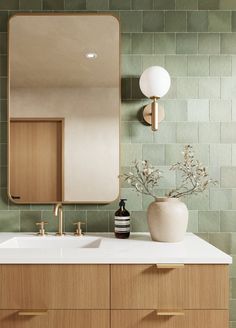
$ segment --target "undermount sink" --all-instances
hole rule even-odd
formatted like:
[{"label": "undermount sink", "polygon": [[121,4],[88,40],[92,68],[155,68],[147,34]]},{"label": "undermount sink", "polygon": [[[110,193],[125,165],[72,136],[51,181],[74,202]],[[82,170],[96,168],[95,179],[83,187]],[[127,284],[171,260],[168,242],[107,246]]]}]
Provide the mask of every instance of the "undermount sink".
[{"label": "undermount sink", "polygon": [[28,237],[14,237],[0,244],[0,248],[4,248],[27,249],[38,249],[42,248],[49,249],[58,249],[71,248],[75,249],[80,248],[98,248],[101,242],[101,238],[97,237],[87,236],[76,237],[70,236],[56,237],[58,236],[47,236],[43,237],[35,236],[30,236]]}]

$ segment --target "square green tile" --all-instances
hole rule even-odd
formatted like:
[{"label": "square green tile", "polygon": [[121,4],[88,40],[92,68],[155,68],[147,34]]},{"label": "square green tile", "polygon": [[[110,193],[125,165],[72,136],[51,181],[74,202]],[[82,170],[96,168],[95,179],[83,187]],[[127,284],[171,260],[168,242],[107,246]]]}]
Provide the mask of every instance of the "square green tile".
[{"label": "square green tile", "polygon": [[199,211],[199,219],[198,217],[199,223],[199,232],[219,232],[220,230],[220,212],[218,211]]},{"label": "square green tile", "polygon": [[175,54],[176,52],[176,38],[175,33],[158,33],[154,35],[154,39],[155,53],[160,54]]},{"label": "square green tile", "polygon": [[171,80],[171,85],[169,90],[166,95],[162,98],[163,100],[170,99],[176,99],[177,97],[177,79],[176,77],[172,77]]},{"label": "square green tile", "polygon": [[212,122],[210,123],[203,123],[199,124],[199,143],[219,143],[220,141],[220,123]]},{"label": "square green tile", "polygon": [[7,75],[7,56],[5,55],[1,55],[0,58],[0,76],[2,77],[6,77]]},{"label": "square green tile", "polygon": [[235,32],[236,30],[236,11],[233,11],[232,14],[232,32]]},{"label": "square green tile", "polygon": [[0,191],[0,211],[4,210],[8,210],[8,198],[7,189],[5,188],[1,188]]},{"label": "square green tile", "polygon": [[122,33],[121,36],[121,53],[124,54],[131,54],[131,34],[129,33]]},{"label": "square green tile", "polygon": [[143,71],[147,68],[151,66],[164,66],[164,64],[165,60],[163,55],[143,55],[142,58],[142,69]]},{"label": "square green tile", "polygon": [[183,160],[183,153],[182,155],[183,149],[183,145],[177,144],[166,144],[165,147],[165,165],[171,165],[178,162]]},{"label": "square green tile", "polygon": [[120,198],[122,198],[127,199],[126,206],[127,210],[130,211],[136,210],[138,211],[142,210],[142,195],[139,193],[133,188],[122,188],[120,194]]},{"label": "square green tile", "polygon": [[142,13],[139,11],[121,11],[120,15],[121,27],[121,31],[124,32],[141,32],[142,30]]},{"label": "square green tile", "polygon": [[207,32],[208,30],[208,12],[206,11],[189,11],[187,14],[187,31],[190,32]]},{"label": "square green tile", "polygon": [[130,122],[122,122],[120,123],[121,141],[123,143],[130,143],[131,141],[131,129]]},{"label": "square green tile", "polygon": [[136,33],[132,35],[132,53],[135,54],[152,54],[154,49],[153,50],[154,41],[153,37],[154,38],[152,33]]},{"label": "square green tile", "polygon": [[[54,211],[43,210],[41,214],[41,220],[48,222],[48,224],[46,226],[46,230],[51,233],[57,233],[59,228],[59,220],[57,216],[56,218],[53,212]],[[65,231],[65,221],[64,219],[63,228]],[[65,217],[65,213],[63,210],[63,217]],[[30,214],[29,215],[30,217]]]},{"label": "square green tile", "polygon": [[199,81],[199,98],[205,98],[209,99],[214,98],[220,98],[220,78],[210,78],[206,77],[204,78],[200,78]]},{"label": "square green tile", "polygon": [[229,189],[216,189],[212,188],[211,190],[210,188],[210,209],[215,210],[230,210],[232,207],[232,191]]},{"label": "square green tile", "polygon": [[184,99],[189,98],[198,98],[198,79],[196,78],[178,78],[177,81],[177,94],[178,98]]},{"label": "square green tile", "polygon": [[162,174],[162,178],[160,180],[158,188],[165,189],[171,189],[169,190],[176,188],[176,175],[175,171],[170,170],[169,166],[158,166]]},{"label": "square green tile", "polygon": [[[36,226],[36,223],[42,221],[41,216],[41,211],[20,211],[20,226],[21,232],[36,232],[40,229]],[[47,229],[47,224],[46,226],[46,231]]]},{"label": "square green tile", "polygon": [[121,57],[122,63],[122,75],[123,77],[128,76],[140,76],[142,72],[142,65],[141,56],[127,55],[122,55],[122,59]]},{"label": "square green tile", "polygon": [[198,9],[198,0],[176,0],[176,10],[194,10]]},{"label": "square green tile", "polygon": [[194,210],[189,210],[189,217],[187,230],[188,232],[197,233],[198,231],[198,211]]},{"label": "square green tile", "polygon": [[218,33],[199,33],[198,38],[198,48],[199,54],[219,54],[220,52],[220,34]]},{"label": "square green tile", "polygon": [[210,11],[208,15],[208,31],[211,32],[230,32],[231,30],[231,12],[227,11]]},{"label": "square green tile", "polygon": [[221,211],[220,214],[220,231],[225,232],[235,232],[236,230],[236,221],[235,219],[236,215],[236,211]]},{"label": "square green tile", "polygon": [[209,210],[209,191],[207,190],[202,193],[193,195],[189,195],[187,198],[187,205],[188,209],[193,210]]},{"label": "square green tile", "polygon": [[134,161],[142,158],[142,145],[140,144],[122,144],[121,147],[121,165],[124,166],[133,166]]},{"label": "square green tile", "polygon": [[229,144],[211,144],[210,147],[210,163],[213,167],[214,166],[231,165],[231,160],[232,154],[231,145]]},{"label": "square green tile", "polygon": [[7,122],[1,122],[0,125],[0,143],[7,143]]},{"label": "square green tile", "polygon": [[147,215],[146,211],[132,211],[131,216],[131,231],[134,232],[149,232],[149,230],[147,222]]},{"label": "square green tile", "polygon": [[[109,211],[111,210],[116,211],[119,207],[119,205],[120,197],[118,198],[114,201],[112,203],[106,204],[98,204],[98,210],[109,210]],[[130,172],[130,168],[128,167],[129,168],[125,167],[127,168],[121,168],[121,174]],[[125,186],[124,188],[128,187],[129,189],[130,187],[130,185],[126,182],[124,182]],[[122,181],[124,179],[121,179],[121,183]],[[122,187],[123,189],[123,186]]]},{"label": "square green tile", "polygon": [[236,145],[234,144],[232,144],[232,165],[235,166],[236,166]]},{"label": "square green tile", "polygon": [[89,10],[107,10],[109,7],[109,1],[107,0],[93,0],[91,1],[87,1],[86,4],[86,9]]},{"label": "square green tile", "polygon": [[188,56],[188,75],[191,76],[209,76],[209,56],[200,55],[196,56]]},{"label": "square green tile", "polygon": [[236,122],[225,122],[221,123],[221,142],[224,143],[236,143]]},{"label": "square green tile", "polygon": [[210,56],[210,75],[213,76],[231,76],[232,71],[231,56],[224,56],[220,55],[222,56]]},{"label": "square green tile", "polygon": [[0,232],[19,232],[20,230],[20,212],[18,211],[9,211],[1,210],[0,213]]},{"label": "square green tile", "polygon": [[86,0],[65,0],[65,10],[85,10],[86,8]]},{"label": "square green tile", "polygon": [[19,8],[19,0],[4,0],[0,1],[0,10],[18,10]]},{"label": "square green tile", "polygon": [[180,123],[182,122],[178,123],[177,124],[177,130],[176,135],[177,143],[197,143],[198,141],[198,124],[196,123],[186,122]]},{"label": "square green tile", "polygon": [[198,9],[203,10],[214,10],[219,9],[219,0],[198,0]]},{"label": "square green tile", "polygon": [[110,9],[115,10],[127,10],[131,9],[131,0],[109,0],[110,5]]},{"label": "square green tile", "polygon": [[157,144],[162,144],[175,143],[176,141],[176,123],[174,122],[161,122],[159,126],[158,131],[157,133],[154,133],[154,142],[159,143]]},{"label": "square green tile", "polygon": [[68,232],[75,232],[76,228],[76,225],[73,224],[79,221],[83,223],[81,226],[82,231],[85,232],[87,231],[87,226],[86,221],[87,215],[86,211],[66,211],[65,214],[65,220],[64,218],[65,226],[65,231]]},{"label": "square green tile", "polygon": [[64,0],[43,0],[43,10],[64,10]]},{"label": "square green tile", "polygon": [[149,126],[144,125],[141,123],[132,122],[131,124],[130,122],[131,134],[131,142],[134,143],[152,143],[153,141],[154,133],[149,127]]},{"label": "square green tile", "polygon": [[165,67],[171,76],[187,76],[187,56],[183,55],[169,55],[165,57]]},{"label": "square green tile", "polygon": [[177,33],[176,37],[177,51],[178,54],[193,54],[197,53],[198,44],[197,39],[197,34],[195,33]]},{"label": "square green tile", "polygon": [[235,310],[234,310],[236,307],[236,300],[230,300],[230,320],[235,321],[236,321],[236,317]]},{"label": "square green tile", "polygon": [[0,166],[7,166],[7,145],[5,144],[0,144]]},{"label": "square green tile", "polygon": [[225,252],[229,254],[230,254],[231,250],[231,237],[229,233],[213,233],[209,234],[209,242],[216,247]]},{"label": "square green tile", "polygon": [[165,163],[165,146],[160,144],[144,144],[143,146],[143,150],[142,159],[144,160],[148,160],[153,165],[164,165]]},{"label": "square green tile", "polygon": [[131,78],[126,77],[122,77],[121,80],[121,99],[124,100],[131,99]]},{"label": "square green tile", "polygon": [[7,54],[7,34],[3,32],[0,32],[0,54]]},{"label": "square green tile", "polygon": [[153,9],[153,0],[144,0],[146,1],[140,0],[132,0],[132,9],[135,10],[148,10]]},{"label": "square green tile", "polygon": [[76,210],[80,211],[89,210],[94,211],[98,210],[98,205],[96,204],[76,204]]},{"label": "square green tile", "polygon": [[[6,11],[0,11],[0,32],[7,32],[8,16],[8,12]],[[5,48],[6,44],[5,42],[3,46],[4,46]]]},{"label": "square green tile", "polygon": [[236,186],[236,167],[221,167],[221,181],[220,183],[221,187],[226,188],[235,188]]},{"label": "square green tile", "polygon": [[236,89],[236,78],[234,77],[221,77],[221,97],[222,99],[226,99],[230,100],[235,97],[234,96]]},{"label": "square green tile", "polygon": [[88,211],[87,214],[87,231],[90,232],[108,232],[109,228],[108,223],[109,220],[108,215],[109,212],[107,211]]},{"label": "square green tile", "polygon": [[187,108],[187,101],[185,100],[181,100],[177,99],[175,100],[164,100],[163,103],[165,114],[165,121],[177,122],[180,121],[187,121],[188,117]]},{"label": "square green tile", "polygon": [[0,98],[3,99],[7,99],[7,78],[5,77],[1,77],[0,80]]},{"label": "square green tile", "polygon": [[205,99],[191,99],[189,100],[188,101],[188,121],[199,121],[203,122],[205,121],[209,121],[209,101]]},{"label": "square green tile", "polygon": [[221,34],[220,35],[220,41],[221,39],[220,48],[220,52],[223,54],[236,54],[236,33],[223,33]]},{"label": "square green tile", "polygon": [[235,10],[236,8],[236,4],[235,0],[219,0],[219,9],[224,10]]},{"label": "square green tile", "polygon": [[121,120],[124,121],[137,121],[137,119],[138,111],[142,108],[143,104],[142,101],[123,101],[121,105]]},{"label": "square green tile", "polygon": [[[154,8],[160,10],[174,10],[175,8],[175,0],[154,0]],[[147,0],[143,1],[145,0],[142,1],[144,2]]]},{"label": "square green tile", "polygon": [[40,0],[19,0],[19,9],[22,10],[41,10],[42,8],[42,1]]},{"label": "square green tile", "polygon": [[144,11],[143,14],[143,31],[146,32],[163,32],[164,30],[164,12],[162,11]]},{"label": "square green tile", "polygon": [[166,11],[165,14],[165,31],[168,32],[185,32],[187,28],[187,16],[185,11]]}]

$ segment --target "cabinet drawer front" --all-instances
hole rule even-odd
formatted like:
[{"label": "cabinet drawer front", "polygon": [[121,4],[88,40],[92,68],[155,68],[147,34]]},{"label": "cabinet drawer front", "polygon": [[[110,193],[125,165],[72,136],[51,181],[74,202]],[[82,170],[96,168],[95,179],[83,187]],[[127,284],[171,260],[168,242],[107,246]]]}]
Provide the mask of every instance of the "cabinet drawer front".
[{"label": "cabinet drawer front", "polygon": [[158,316],[156,310],[112,310],[111,319],[111,328],[132,328],[136,327],[141,328],[188,328],[192,327],[197,328],[224,328],[228,327],[229,323],[229,316],[227,310],[189,310],[183,311],[184,315],[170,316]]},{"label": "cabinet drawer front", "polygon": [[109,265],[0,265],[0,279],[3,283],[0,290],[0,309],[90,309],[108,309],[110,301],[109,296]]},{"label": "cabinet drawer front", "polygon": [[111,304],[113,309],[151,309],[164,308],[202,309],[227,309],[229,296],[228,291],[229,280],[228,273],[228,265],[186,265],[182,268],[159,268],[155,265],[112,265],[111,272]]},{"label": "cabinet drawer front", "polygon": [[18,311],[16,310],[0,310],[0,327],[3,328],[63,328],[67,327],[74,328],[109,328],[109,310],[49,310],[46,315],[31,315],[19,316]]},{"label": "cabinet drawer front", "polygon": [[183,284],[182,273],[183,269],[159,269],[154,265],[111,265],[111,303],[112,309],[147,309],[154,308],[152,309],[161,308],[183,308]]}]

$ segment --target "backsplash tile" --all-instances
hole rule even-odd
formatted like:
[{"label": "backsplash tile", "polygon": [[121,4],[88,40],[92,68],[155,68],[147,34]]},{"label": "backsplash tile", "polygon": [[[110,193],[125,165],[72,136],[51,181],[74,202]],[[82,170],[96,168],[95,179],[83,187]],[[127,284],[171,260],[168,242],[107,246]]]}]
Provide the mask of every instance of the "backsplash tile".
[{"label": "backsplash tile", "polygon": [[[197,156],[208,167],[213,178],[219,180],[219,184],[210,189],[204,196],[189,197],[185,200],[189,208],[190,216],[188,230],[196,233],[216,246],[229,253],[236,254],[236,227],[235,223],[236,207],[236,7],[236,0],[86,0],[1,0],[0,5],[0,117],[1,124],[0,143],[0,231],[38,231],[35,222],[43,218],[48,221],[47,230],[56,231],[59,220],[53,216],[52,205],[14,205],[8,200],[6,191],[7,183],[6,151],[7,145],[7,109],[6,105],[7,91],[7,21],[10,16],[18,11],[71,11],[76,12],[97,11],[110,12],[120,18],[122,35],[121,49],[122,57],[121,152],[121,171],[131,171],[135,159],[148,159],[165,173],[158,192],[160,196],[179,183],[179,177],[169,170],[169,165],[181,159],[183,146],[187,143],[193,144]],[[153,133],[150,128],[139,122],[141,108],[148,103],[139,89],[139,77],[143,70],[152,65],[164,66],[170,73],[172,80],[171,90],[159,103],[165,107],[165,117],[158,132]],[[118,206],[118,200],[109,205],[68,205],[64,207],[66,231],[74,231],[73,223],[79,219],[85,222],[84,231],[113,231],[114,213]],[[123,181],[121,195],[128,198],[127,208],[131,211],[131,231],[147,231],[146,210],[152,198],[145,196],[139,196]],[[231,268],[232,299],[231,303],[232,313],[236,302],[236,263]],[[231,327],[236,327],[236,317],[232,315]]]}]

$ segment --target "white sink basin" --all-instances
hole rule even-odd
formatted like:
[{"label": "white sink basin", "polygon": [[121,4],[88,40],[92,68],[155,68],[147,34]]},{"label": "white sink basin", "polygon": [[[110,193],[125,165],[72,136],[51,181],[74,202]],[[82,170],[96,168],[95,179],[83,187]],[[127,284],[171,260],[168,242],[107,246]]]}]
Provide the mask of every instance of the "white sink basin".
[{"label": "white sink basin", "polygon": [[39,249],[43,248],[48,249],[58,249],[71,248],[75,249],[80,248],[98,248],[101,242],[101,238],[97,237],[87,236],[76,237],[70,236],[64,236],[60,237],[54,236],[47,236],[43,237],[35,236],[30,236],[28,237],[15,237],[8,240],[0,244],[0,248],[5,248],[10,249],[8,248],[23,249]]}]

